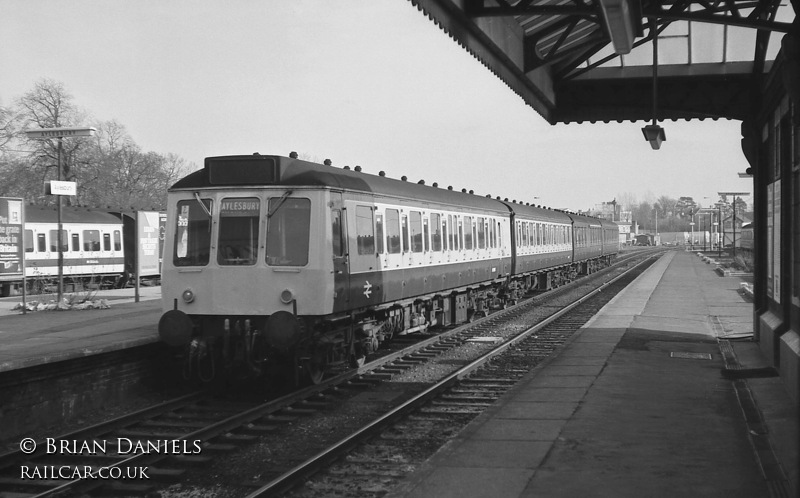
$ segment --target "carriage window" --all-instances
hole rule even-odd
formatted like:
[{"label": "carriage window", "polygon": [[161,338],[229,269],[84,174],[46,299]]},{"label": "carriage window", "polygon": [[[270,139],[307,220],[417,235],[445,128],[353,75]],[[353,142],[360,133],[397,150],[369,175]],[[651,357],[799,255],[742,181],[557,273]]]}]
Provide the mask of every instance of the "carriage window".
[{"label": "carriage window", "polygon": [[195,199],[178,201],[177,210],[177,220],[174,245],[173,263],[177,266],[198,266],[208,264],[209,260],[211,223],[210,213],[213,205],[211,199],[202,199],[202,205]]},{"label": "carriage window", "polygon": [[453,220],[452,215],[447,215],[447,225],[445,229],[446,232],[449,231],[449,236],[445,239],[449,241],[448,250],[455,250],[454,241],[454,237]]},{"label": "carriage window", "polygon": [[421,212],[411,211],[409,216],[410,218],[410,246],[412,252],[423,252],[423,242],[422,223]]},{"label": "carriage window", "polygon": [[383,215],[380,213],[376,213],[376,233],[377,249],[377,253],[382,254],[384,251],[384,242],[383,235],[384,237],[383,224]]},{"label": "carriage window", "polygon": [[107,233],[103,233],[103,250],[106,251],[110,251],[111,249],[111,235]]},{"label": "carriage window", "polygon": [[114,250],[117,251],[121,250],[121,235],[120,231],[114,231]]},{"label": "carriage window", "polygon": [[356,206],[356,225],[357,241],[358,255],[375,254],[373,218],[372,208],[365,206]]},{"label": "carriage window", "polygon": [[496,237],[497,235],[497,246],[499,247],[503,247],[503,242],[501,225],[499,221],[497,224]]},{"label": "carriage window", "polygon": [[437,252],[442,250],[442,230],[441,215],[433,213],[430,218],[430,222],[432,227],[431,241],[432,245],[432,251],[437,251]]},{"label": "carriage window", "polygon": [[267,240],[267,263],[271,266],[303,266],[308,263],[309,249],[311,202],[308,198],[290,198],[283,196],[276,198],[271,198],[268,205]]},{"label": "carriage window", "polygon": [[257,259],[260,212],[260,200],[256,198],[228,198],[221,201],[219,207],[219,227],[217,251],[217,262],[221,265],[254,265]]},{"label": "carriage window", "polygon": [[73,251],[80,251],[80,238],[78,233],[72,233],[71,236],[71,242],[72,240],[71,249]]},{"label": "carriage window", "polygon": [[331,215],[332,253],[334,257],[341,257],[344,255],[343,248],[344,248],[342,224],[341,219],[341,210],[332,210]]},{"label": "carriage window", "polygon": [[[50,252],[58,252],[58,244],[57,240],[58,238],[57,234],[58,230],[49,230],[50,248]],[[62,230],[61,245],[61,251],[69,251],[68,244],[67,234],[66,230]]]},{"label": "carriage window", "polygon": [[430,249],[429,234],[429,220],[426,216],[423,219],[423,235],[422,239],[423,243],[423,249],[427,251]]},{"label": "carriage window", "polygon": [[409,248],[409,238],[408,219],[408,215],[402,215],[401,218],[402,242],[403,244],[403,252],[408,252]]},{"label": "carriage window", "polygon": [[33,252],[34,248],[33,247],[33,234],[32,230],[24,230],[24,244],[25,252]]},{"label": "carriage window", "polygon": [[400,235],[399,212],[395,209],[386,209],[386,236],[388,252],[391,254],[396,254],[401,252]]},{"label": "carriage window", "polygon": [[84,251],[100,251],[100,234],[99,230],[83,230]]}]

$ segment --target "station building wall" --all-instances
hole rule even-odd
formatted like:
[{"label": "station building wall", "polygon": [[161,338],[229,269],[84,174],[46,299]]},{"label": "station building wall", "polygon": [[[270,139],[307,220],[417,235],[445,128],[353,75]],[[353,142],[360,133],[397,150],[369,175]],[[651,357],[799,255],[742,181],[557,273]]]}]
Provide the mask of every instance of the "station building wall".
[{"label": "station building wall", "polygon": [[784,36],[781,50],[760,92],[760,100],[752,118],[742,123],[742,149],[750,165],[754,182],[755,234],[754,255],[755,259],[754,326],[756,337],[765,356],[776,367],[795,402],[800,402],[800,36],[789,34]]}]

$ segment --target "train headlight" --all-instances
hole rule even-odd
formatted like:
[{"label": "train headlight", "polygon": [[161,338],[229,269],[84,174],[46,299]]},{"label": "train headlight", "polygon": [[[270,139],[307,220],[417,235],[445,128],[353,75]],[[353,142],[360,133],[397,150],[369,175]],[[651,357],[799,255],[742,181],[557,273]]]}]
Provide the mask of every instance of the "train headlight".
[{"label": "train headlight", "polygon": [[281,292],[280,296],[280,300],[285,304],[290,304],[294,299],[294,297],[293,292],[289,289],[285,289]]},{"label": "train headlight", "polygon": [[185,289],[182,294],[182,298],[186,304],[193,302],[195,298],[194,292],[190,289]]}]

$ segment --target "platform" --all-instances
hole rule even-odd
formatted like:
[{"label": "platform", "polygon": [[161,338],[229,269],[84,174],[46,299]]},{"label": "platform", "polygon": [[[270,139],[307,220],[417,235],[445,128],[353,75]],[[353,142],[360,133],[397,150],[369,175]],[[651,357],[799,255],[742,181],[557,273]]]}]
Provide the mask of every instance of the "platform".
[{"label": "platform", "polygon": [[740,280],[735,277],[722,277],[692,253],[675,251],[667,253],[583,327],[553,359],[541,365],[411,475],[389,497],[632,497],[797,497],[798,470],[798,413],[779,377],[767,377],[732,380],[722,374],[738,364],[751,374],[766,364],[756,342],[740,339],[752,330],[752,305],[739,294]]},{"label": "platform", "polygon": [[[19,296],[0,299],[0,373],[27,367],[138,346],[158,341],[157,323],[161,315],[160,287],[140,287],[139,303],[135,302],[135,292],[133,288],[98,291],[94,298],[108,300],[110,307],[105,309],[54,311],[36,311],[23,314],[19,311],[11,311],[15,304],[22,301]],[[28,301],[36,300],[39,296],[29,296]]]}]

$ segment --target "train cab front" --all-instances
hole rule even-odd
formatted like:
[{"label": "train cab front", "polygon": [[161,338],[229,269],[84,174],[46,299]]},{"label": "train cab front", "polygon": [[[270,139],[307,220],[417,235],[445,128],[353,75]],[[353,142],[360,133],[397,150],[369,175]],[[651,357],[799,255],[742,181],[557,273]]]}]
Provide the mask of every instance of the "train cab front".
[{"label": "train cab front", "polygon": [[184,352],[184,376],[210,380],[221,375],[241,377],[262,375],[274,358],[287,355],[302,337],[303,329],[301,316],[325,315],[333,304],[326,286],[333,272],[329,254],[325,259],[318,244],[311,244],[312,234],[321,234],[320,218],[325,212],[321,191],[278,188],[274,187],[176,190],[174,186],[170,193],[162,275],[162,302],[164,313],[159,323],[159,336],[164,343]]}]

